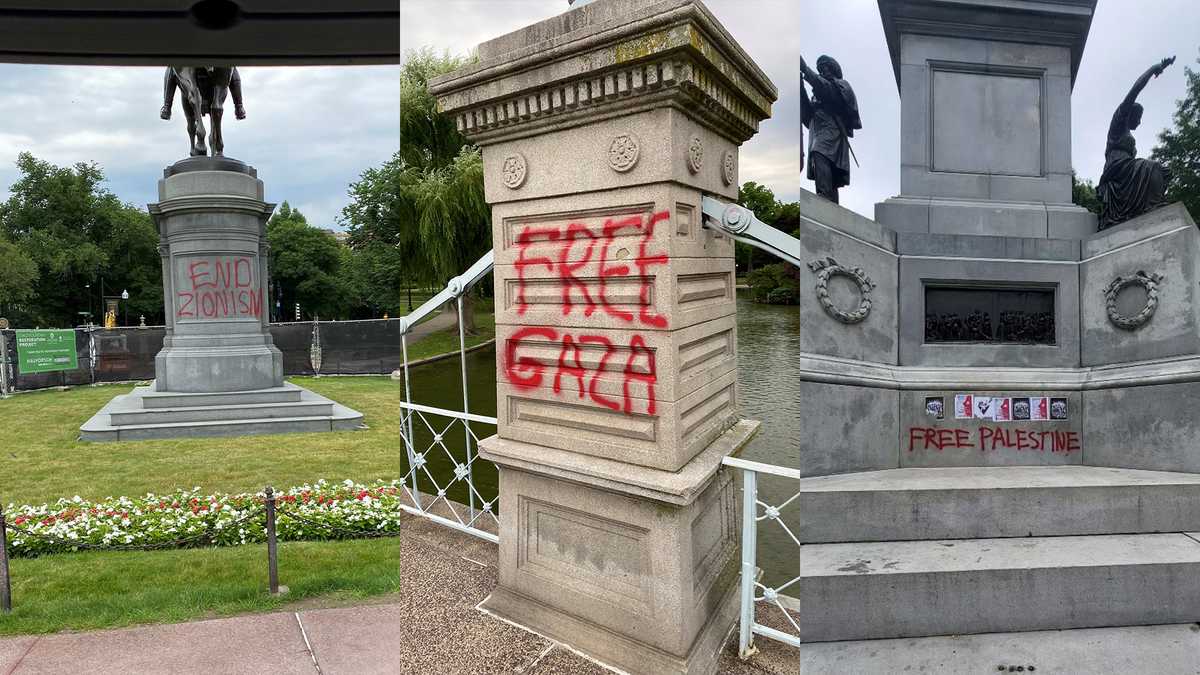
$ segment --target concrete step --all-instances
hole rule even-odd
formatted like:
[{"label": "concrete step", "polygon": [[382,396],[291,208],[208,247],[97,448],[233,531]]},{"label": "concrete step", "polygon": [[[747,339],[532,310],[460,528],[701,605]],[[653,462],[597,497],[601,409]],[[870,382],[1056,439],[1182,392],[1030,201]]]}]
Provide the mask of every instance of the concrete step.
[{"label": "concrete step", "polygon": [[1079,466],[1040,467],[1036,466],[899,469],[807,478],[801,479],[799,538],[804,543],[952,539],[1200,531],[1200,474]]},{"label": "concrete step", "polygon": [[238,405],[217,405],[193,407],[167,408],[152,408],[139,410],[115,411],[110,413],[111,425],[121,427],[139,425],[167,424],[183,422],[201,422],[227,420],[326,417],[333,414],[333,401],[321,400],[278,403],[250,403]]},{"label": "concrete step", "polygon": [[801,545],[800,605],[807,613],[801,620],[801,639],[812,642],[1197,622],[1200,618],[1200,533],[1147,534],[819,544]]},{"label": "concrete step", "polygon": [[1171,624],[1167,625],[1120,627],[881,640],[815,643],[805,645],[799,652],[800,672],[806,675],[824,675],[910,673],[947,674],[1020,673],[1064,675],[1128,675],[1132,673],[1153,673],[1159,675],[1200,675],[1200,624]]},{"label": "concrete step", "polygon": [[299,402],[302,396],[303,389],[286,381],[282,387],[263,390],[254,390],[235,392],[198,393],[156,392],[152,387],[139,387],[135,389],[139,394],[144,408],[180,408],[214,406],[231,406],[257,404]]},{"label": "concrete step", "polygon": [[333,414],[321,417],[275,418],[257,418],[234,420],[200,421],[120,426],[110,426],[100,429],[81,428],[81,439],[88,441],[117,441],[188,437],[229,436],[322,432],[359,429],[362,424],[362,415],[335,403]]}]

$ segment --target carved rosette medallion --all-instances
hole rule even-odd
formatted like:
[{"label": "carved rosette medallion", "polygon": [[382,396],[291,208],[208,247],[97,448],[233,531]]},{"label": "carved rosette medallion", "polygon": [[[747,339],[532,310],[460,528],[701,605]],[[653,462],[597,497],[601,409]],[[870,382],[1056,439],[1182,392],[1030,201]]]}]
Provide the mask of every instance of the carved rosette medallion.
[{"label": "carved rosette medallion", "polygon": [[514,153],[505,157],[502,167],[502,177],[504,185],[510,189],[517,189],[521,187],[525,181],[527,173],[527,165],[526,160],[522,154],[518,153]]},{"label": "carved rosette medallion", "polygon": [[608,152],[608,162],[610,167],[617,172],[626,172],[632,169],[638,162],[640,150],[640,146],[636,137],[631,133],[622,133],[612,139]]},{"label": "carved rosette medallion", "polygon": [[[872,308],[871,291],[877,286],[860,267],[849,268],[844,267],[831,257],[821,260],[815,260],[808,263],[809,270],[817,274],[816,292],[818,300],[826,313],[839,322],[850,325],[859,323],[866,319]],[[829,296],[828,283],[833,276],[843,276],[851,280],[858,286],[861,298],[857,308],[849,312],[844,311],[835,306]]]},{"label": "carved rosette medallion", "polygon": [[[1130,331],[1139,329],[1151,319],[1157,308],[1159,302],[1158,293],[1158,288],[1164,277],[1158,273],[1148,274],[1140,270],[1134,274],[1116,277],[1105,289],[1106,307],[1109,320],[1118,327]],[[1121,314],[1117,306],[1118,297],[1123,290],[1132,286],[1142,286],[1146,292],[1146,301],[1141,310],[1132,316]]]},{"label": "carved rosette medallion", "polygon": [[734,184],[736,177],[736,161],[733,151],[727,150],[724,154],[722,164],[722,177],[723,183],[727,186]]},{"label": "carved rosette medallion", "polygon": [[702,140],[694,134],[690,139],[689,143],[687,159],[687,164],[689,171],[693,174],[698,174],[702,167],[704,152]]}]

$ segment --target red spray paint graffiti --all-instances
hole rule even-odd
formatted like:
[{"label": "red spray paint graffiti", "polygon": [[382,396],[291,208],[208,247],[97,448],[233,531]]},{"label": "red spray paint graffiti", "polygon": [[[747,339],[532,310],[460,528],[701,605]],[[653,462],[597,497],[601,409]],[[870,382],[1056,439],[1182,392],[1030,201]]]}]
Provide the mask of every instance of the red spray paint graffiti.
[{"label": "red spray paint graffiti", "polygon": [[220,319],[229,318],[262,318],[262,295],[257,283],[253,258],[242,256],[219,256],[188,261],[183,274],[176,277],[181,286],[176,293],[176,318]]},{"label": "red spray paint graffiti", "polygon": [[[652,310],[653,268],[668,263],[667,253],[649,251],[657,224],[670,218],[669,211],[661,211],[648,216],[636,215],[616,220],[608,219],[599,230],[599,237],[584,223],[572,222],[565,225],[525,226],[516,239],[517,257],[514,263],[517,275],[517,289],[515,303],[518,315],[525,315],[530,306],[527,295],[529,280],[527,271],[531,268],[543,267],[556,276],[560,286],[562,315],[569,315],[579,306],[584,317],[591,317],[598,308],[608,315],[633,324],[636,315],[612,302],[608,285],[616,278],[636,279],[639,285],[637,322],[653,328],[667,328],[668,319]],[[614,257],[612,246],[616,239],[626,235],[638,236],[638,253],[632,265]],[[533,246],[550,242],[557,243],[557,256],[528,254]],[[590,279],[584,276],[583,270],[595,271]],[[598,243],[601,247],[597,256],[595,249]]]},{"label": "red spray paint graffiti", "polygon": [[1005,450],[1050,452],[1067,454],[1081,450],[1081,442],[1077,432],[990,426],[976,429],[974,435],[968,429],[952,429],[928,427],[913,427],[909,429],[908,451],[924,450],[977,449],[984,452]]},{"label": "red spray paint graffiti", "polygon": [[[608,219],[599,227],[581,222],[549,225],[529,225],[521,229],[515,240],[517,286],[514,301],[518,317],[527,314],[531,305],[528,295],[532,271],[546,270],[556,284],[563,317],[578,311],[587,319],[599,312],[627,324],[660,329],[668,327],[668,318],[653,310],[654,268],[668,263],[666,252],[651,252],[656,225],[670,218],[669,210],[650,214]],[[623,414],[656,414],[655,389],[657,378],[655,351],[641,334],[633,334],[625,345],[616,345],[609,337],[597,334],[574,334],[546,326],[527,326],[517,329],[506,342],[503,357],[504,372],[509,382],[520,390],[531,390],[549,383],[555,396],[570,396]],[[628,294],[623,301],[613,296],[612,287],[619,280],[630,280],[637,284],[636,304]],[[601,392],[602,378],[619,374],[621,398]],[[629,249],[618,245],[624,238],[636,239],[637,255],[630,261]],[[525,353],[521,347],[536,345],[543,349],[541,358]],[[611,361],[620,352],[625,352],[624,363]],[[585,360],[584,350],[600,357]],[[553,369],[552,383],[548,378],[547,369]],[[556,350],[556,359],[545,355]]]},{"label": "red spray paint graffiti", "polygon": [[[519,329],[506,341],[504,355],[505,376],[518,389],[528,391],[542,386],[547,377],[547,369],[553,368],[552,391],[557,395],[569,394],[573,387],[577,399],[585,399],[612,410],[632,414],[654,415],[656,411],[655,390],[657,379],[655,352],[647,346],[642,336],[634,335],[628,345],[619,347],[628,351],[625,363],[610,367],[610,360],[620,350],[610,339],[600,335],[574,335],[543,326],[532,326]],[[622,395],[620,401],[597,391],[602,376],[620,372]],[[555,345],[558,350],[557,359],[541,359],[521,352],[521,346],[535,343]],[[598,361],[591,368],[585,365],[580,346],[595,345],[604,350]]]}]

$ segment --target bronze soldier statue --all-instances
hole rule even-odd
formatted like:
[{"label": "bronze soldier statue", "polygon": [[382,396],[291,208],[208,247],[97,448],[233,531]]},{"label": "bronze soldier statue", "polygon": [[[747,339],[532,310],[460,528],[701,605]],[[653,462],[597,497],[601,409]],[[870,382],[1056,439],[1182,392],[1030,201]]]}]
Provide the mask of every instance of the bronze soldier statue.
[{"label": "bronze soldier statue", "polygon": [[[854,130],[862,128],[856,98],[850,84],[844,79],[840,65],[831,57],[822,55],[817,62],[817,72],[812,72],[801,56],[801,124],[810,129],[807,163],[807,176],[816,183],[817,194],[833,202],[838,203],[838,188],[849,185],[851,148],[849,142]],[[804,86],[805,80],[813,89],[811,101]]]},{"label": "bronze soldier statue", "polygon": [[203,122],[203,115],[210,115],[211,129],[208,142],[213,157],[223,156],[224,147],[222,129],[223,105],[227,95],[232,95],[237,120],[244,119],[246,114],[243,102],[240,76],[236,67],[168,67],[164,76],[164,103],[160,112],[160,118],[170,120],[176,88],[182,90],[181,103],[186,116],[190,156],[204,156],[208,154],[205,142],[206,133]]},{"label": "bronze soldier statue", "polygon": [[1116,110],[1111,121],[1107,139],[1104,170],[1096,189],[1101,205],[1099,229],[1102,230],[1128,220],[1164,204],[1166,200],[1165,193],[1171,175],[1161,163],[1136,157],[1136,143],[1131,131],[1140,125],[1144,108],[1135,100],[1151,77],[1158,77],[1176,59],[1170,56],[1152,66],[1136,80],[1133,86]]}]

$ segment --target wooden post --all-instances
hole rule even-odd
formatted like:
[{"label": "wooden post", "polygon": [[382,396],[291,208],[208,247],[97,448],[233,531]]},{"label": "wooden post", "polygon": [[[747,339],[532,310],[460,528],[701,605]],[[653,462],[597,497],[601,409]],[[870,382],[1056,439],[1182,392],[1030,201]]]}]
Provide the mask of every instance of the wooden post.
[{"label": "wooden post", "polygon": [[276,514],[276,498],[272,487],[268,486],[265,490],[266,500],[266,527],[269,573],[269,585],[271,595],[279,595],[279,587],[277,563]]},{"label": "wooden post", "polygon": [[0,611],[6,614],[11,613],[12,609],[11,598],[10,573],[7,546],[7,532],[6,517],[2,506],[0,506]]}]

